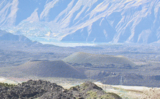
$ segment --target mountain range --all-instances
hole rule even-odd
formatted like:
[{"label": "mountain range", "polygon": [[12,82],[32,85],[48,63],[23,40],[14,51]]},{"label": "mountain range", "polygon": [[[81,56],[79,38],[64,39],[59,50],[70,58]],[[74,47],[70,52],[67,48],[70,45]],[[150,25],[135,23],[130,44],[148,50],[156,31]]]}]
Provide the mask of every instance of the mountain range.
[{"label": "mountain range", "polygon": [[160,43],[160,0],[86,0],[45,0],[47,1],[41,0],[0,0],[0,29],[10,32],[15,34],[24,35],[33,40],[36,40],[42,42],[52,41],[56,40],[66,42],[101,43],[146,43],[144,44],[151,43]]},{"label": "mountain range", "polygon": [[22,42],[31,43],[33,42],[26,37],[22,35],[16,35],[9,33],[5,31],[0,30],[0,39],[1,43],[3,41],[9,41],[14,42],[12,41]]}]

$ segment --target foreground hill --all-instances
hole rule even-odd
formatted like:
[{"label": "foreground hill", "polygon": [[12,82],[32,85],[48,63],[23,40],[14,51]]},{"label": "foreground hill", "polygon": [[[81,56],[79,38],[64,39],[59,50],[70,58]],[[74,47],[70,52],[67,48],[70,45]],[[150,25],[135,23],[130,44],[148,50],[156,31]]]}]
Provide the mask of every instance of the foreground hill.
[{"label": "foreground hill", "polygon": [[71,66],[62,61],[28,61],[30,62],[26,62],[26,63],[16,67],[8,68],[10,67],[6,68],[3,68],[2,72],[6,71],[9,74],[13,76],[13,75],[16,76],[31,76],[48,77],[55,77],[72,78],[85,78],[85,75]]},{"label": "foreground hill", "polygon": [[[147,87],[139,86],[126,86],[118,85],[120,86],[101,84],[103,83],[98,82],[94,82],[94,84],[90,82],[83,83],[85,82],[83,81],[79,81],[77,86],[75,86],[75,84],[77,85],[77,80],[73,80],[70,82],[64,81],[56,82],[58,84],[55,84],[55,81],[54,79],[51,84],[48,80],[43,80],[45,81],[39,80],[27,80],[24,82],[23,80],[23,83],[18,85],[18,86],[12,84],[8,84],[0,83],[0,90],[5,93],[1,93],[0,92],[1,96],[0,98],[4,97],[3,94],[6,97],[9,97],[11,94],[13,98],[18,96],[22,98],[20,99],[24,99],[22,97],[26,96],[27,97],[36,97],[41,96],[42,99],[44,98],[51,99],[48,97],[50,97],[54,96],[50,94],[57,92],[58,95],[59,89],[61,92],[61,89],[64,90],[62,94],[63,95],[59,95],[56,97],[62,97],[64,96],[69,97],[70,95],[70,99],[73,96],[78,96],[79,93],[81,97],[87,97],[85,96],[95,97],[99,95],[101,94],[99,93],[104,93],[104,92],[100,90],[103,89],[106,93],[107,91],[106,97],[108,94],[108,97],[114,96],[116,99],[118,98],[118,94],[122,99],[160,99],[160,95],[159,97],[160,92],[160,88]],[[97,94],[93,92],[98,92]],[[87,92],[88,90],[88,94],[86,94]],[[107,98],[103,98],[101,99],[105,99]],[[25,89],[29,88],[28,89],[28,90]],[[27,91],[30,90],[30,92]],[[113,98],[108,98],[111,99]],[[22,91],[23,89],[23,93]],[[18,93],[19,91],[19,95]],[[59,86],[60,85],[62,86]],[[64,88],[66,89],[63,89]],[[9,89],[11,90],[8,90]],[[9,91],[6,91],[7,90]],[[48,92],[45,92],[46,91]],[[7,92],[9,93],[6,93]]]},{"label": "foreground hill", "polygon": [[30,81],[24,82],[22,84],[16,85],[12,87],[5,87],[0,85],[0,92],[1,90],[0,97],[2,99],[17,99],[19,98],[24,99],[28,98],[31,99],[35,98],[42,99],[100,99],[122,99],[121,97],[116,94],[112,93],[106,93],[104,90],[93,83],[89,82],[84,83],[78,86],[73,87],[69,89],[68,90],[63,88],[63,87],[58,85],[55,83],[51,83],[47,81],[37,80],[39,81],[28,80]]},{"label": "foreground hill", "polygon": [[113,67],[117,66],[117,67],[119,66],[124,67],[128,67],[130,68],[136,65],[133,62],[126,58],[122,56],[118,56],[104,55],[92,54],[81,52],[77,52],[75,53],[74,53],[71,55],[63,59],[63,61],[74,64],[82,64],[88,66],[93,66],[91,65],[98,67]]}]

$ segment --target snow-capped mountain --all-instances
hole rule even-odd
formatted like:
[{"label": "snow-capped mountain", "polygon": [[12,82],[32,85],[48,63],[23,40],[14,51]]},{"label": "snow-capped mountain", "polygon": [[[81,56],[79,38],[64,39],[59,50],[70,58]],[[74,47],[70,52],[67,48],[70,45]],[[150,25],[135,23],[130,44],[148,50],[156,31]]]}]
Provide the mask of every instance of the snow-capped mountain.
[{"label": "snow-capped mountain", "polygon": [[[62,41],[77,42],[100,42],[123,43],[147,43],[160,42],[160,0],[0,0],[0,29],[5,30],[17,34],[22,34],[30,38],[38,38],[55,39]],[[41,42],[41,39],[38,40]]]}]

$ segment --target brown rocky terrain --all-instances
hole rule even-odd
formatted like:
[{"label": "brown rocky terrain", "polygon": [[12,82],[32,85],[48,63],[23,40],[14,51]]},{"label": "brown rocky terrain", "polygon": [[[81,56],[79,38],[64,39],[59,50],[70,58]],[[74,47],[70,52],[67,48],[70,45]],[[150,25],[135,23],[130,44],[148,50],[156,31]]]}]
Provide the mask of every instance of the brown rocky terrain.
[{"label": "brown rocky terrain", "polygon": [[91,82],[87,82],[77,86],[72,87],[69,89],[65,89],[61,86],[57,85],[58,84],[47,82],[49,81],[35,80],[29,80],[29,81],[10,87],[0,85],[0,98],[3,99],[19,99],[17,98],[24,99],[36,99],[34,98],[43,99],[122,99],[120,96],[114,93],[105,93],[107,92],[103,91],[104,90],[93,83]]}]

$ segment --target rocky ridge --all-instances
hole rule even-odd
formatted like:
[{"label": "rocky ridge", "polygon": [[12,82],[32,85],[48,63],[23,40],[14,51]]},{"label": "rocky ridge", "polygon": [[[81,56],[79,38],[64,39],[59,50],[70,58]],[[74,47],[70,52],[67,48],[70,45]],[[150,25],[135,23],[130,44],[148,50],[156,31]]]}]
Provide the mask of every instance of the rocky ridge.
[{"label": "rocky ridge", "polygon": [[106,93],[106,92],[101,89],[103,88],[98,87],[98,86],[91,82],[87,82],[77,86],[73,87],[69,89],[65,89],[61,86],[57,85],[56,83],[52,83],[48,81],[38,80],[29,80],[29,81],[21,83],[21,84],[16,85],[12,87],[2,86],[0,86],[0,98],[3,99],[19,99],[17,98],[24,99],[36,99],[34,98],[43,99],[96,99],[121,99],[121,97],[116,94],[112,93]]}]

